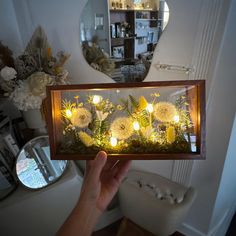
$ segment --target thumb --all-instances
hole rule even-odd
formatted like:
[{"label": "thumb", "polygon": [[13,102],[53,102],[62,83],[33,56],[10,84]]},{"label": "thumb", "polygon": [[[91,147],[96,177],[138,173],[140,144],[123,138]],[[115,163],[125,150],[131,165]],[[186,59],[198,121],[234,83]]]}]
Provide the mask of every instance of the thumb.
[{"label": "thumb", "polygon": [[105,166],[107,160],[107,156],[106,152],[102,151],[100,151],[96,156],[93,162],[91,173],[91,175],[95,178],[93,179],[98,180],[100,177],[100,175],[104,166]]}]

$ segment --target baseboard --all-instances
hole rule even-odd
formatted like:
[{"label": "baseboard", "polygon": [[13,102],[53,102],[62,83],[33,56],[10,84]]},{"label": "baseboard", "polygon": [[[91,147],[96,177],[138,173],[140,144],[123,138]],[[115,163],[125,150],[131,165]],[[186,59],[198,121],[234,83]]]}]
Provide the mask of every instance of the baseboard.
[{"label": "baseboard", "polygon": [[[220,229],[225,228],[225,224],[227,224],[227,220],[229,217],[230,209],[227,209],[224,213],[223,215],[217,224],[214,225],[211,229],[208,234],[208,236],[213,236],[217,235],[217,233]],[[227,225],[226,226],[227,228]]]},{"label": "baseboard", "polygon": [[230,225],[232,219],[235,213],[235,209],[233,206],[230,210],[229,208],[226,215],[225,215],[224,219],[220,220],[222,221],[221,224],[219,224],[216,230],[214,230],[214,226],[213,229],[209,232],[211,232],[210,236],[220,236],[225,235]]},{"label": "baseboard", "polygon": [[[209,232],[205,233],[204,233],[193,227],[188,224],[184,223],[177,229],[179,232],[187,236],[220,236],[225,234],[230,223],[232,217],[234,213],[234,210],[231,210],[227,209],[217,224],[214,225]],[[225,231],[223,234],[222,230]]]},{"label": "baseboard", "polygon": [[182,224],[182,225],[177,228],[177,231],[187,236],[207,236],[206,234],[189,225],[185,223]]}]

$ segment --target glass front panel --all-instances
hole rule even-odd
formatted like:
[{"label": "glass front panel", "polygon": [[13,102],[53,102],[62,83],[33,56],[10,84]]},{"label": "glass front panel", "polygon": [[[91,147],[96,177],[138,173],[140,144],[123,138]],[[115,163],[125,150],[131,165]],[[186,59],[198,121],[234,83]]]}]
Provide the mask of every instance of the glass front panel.
[{"label": "glass front panel", "polygon": [[59,133],[56,137],[56,145],[57,153],[63,154],[73,154],[77,153],[82,155],[91,154],[96,154],[99,150],[103,150],[111,154],[141,154],[170,153],[196,153],[199,151],[197,147],[197,124],[198,111],[197,100],[197,87],[192,85],[190,86],[145,87],[119,88],[99,89],[61,90],[60,112],[55,112],[60,115],[59,123],[56,121],[56,129]]}]

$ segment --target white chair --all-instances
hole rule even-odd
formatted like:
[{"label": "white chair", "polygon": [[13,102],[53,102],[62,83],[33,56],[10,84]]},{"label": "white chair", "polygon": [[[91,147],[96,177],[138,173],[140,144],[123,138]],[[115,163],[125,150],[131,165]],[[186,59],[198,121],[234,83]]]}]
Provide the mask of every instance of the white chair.
[{"label": "white chair", "polygon": [[173,234],[176,230],[177,226],[182,223],[195,198],[196,194],[194,189],[186,187],[155,174],[139,171],[130,171],[125,180],[120,187],[119,192],[119,196],[120,206],[123,214],[132,221],[147,230],[158,236],[165,236]]}]

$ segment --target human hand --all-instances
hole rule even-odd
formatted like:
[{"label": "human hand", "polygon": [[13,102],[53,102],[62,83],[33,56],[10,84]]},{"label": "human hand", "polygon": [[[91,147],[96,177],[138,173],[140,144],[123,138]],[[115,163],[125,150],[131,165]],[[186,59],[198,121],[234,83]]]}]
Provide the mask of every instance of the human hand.
[{"label": "human hand", "polygon": [[87,161],[86,166],[86,170],[83,184],[80,196],[80,202],[84,202],[94,204],[99,211],[102,212],[106,209],[112,199],[115,195],[122,181],[129,169],[131,162],[132,161],[126,160],[119,161],[115,160],[107,160],[107,154],[101,150],[97,155],[95,159]]},{"label": "human hand", "polygon": [[101,214],[107,207],[110,202],[118,190],[119,186],[129,169],[131,162],[126,160],[122,161],[112,160],[107,160],[107,155],[104,151],[100,151],[94,160],[87,161],[86,166],[86,171],[83,184],[78,202],[64,223],[58,231],[56,236],[74,236],[78,235],[85,236],[90,236],[96,224],[98,219]]}]

